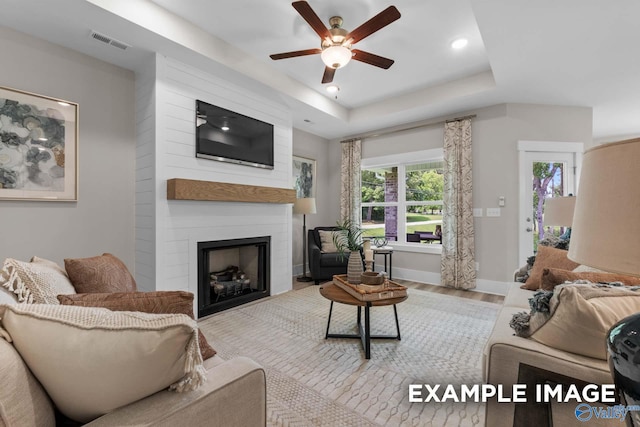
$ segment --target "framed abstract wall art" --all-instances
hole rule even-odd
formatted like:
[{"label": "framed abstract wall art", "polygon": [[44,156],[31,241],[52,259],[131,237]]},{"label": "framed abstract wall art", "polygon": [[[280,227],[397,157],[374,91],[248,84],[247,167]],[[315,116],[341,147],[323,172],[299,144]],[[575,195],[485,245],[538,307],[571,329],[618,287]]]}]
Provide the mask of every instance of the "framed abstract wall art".
[{"label": "framed abstract wall art", "polygon": [[78,136],[78,104],[70,102],[4,87],[0,87],[0,200],[76,201],[78,192],[78,160],[77,156]]},{"label": "framed abstract wall art", "polygon": [[293,156],[293,187],[296,191],[296,198],[316,198],[316,160]]}]

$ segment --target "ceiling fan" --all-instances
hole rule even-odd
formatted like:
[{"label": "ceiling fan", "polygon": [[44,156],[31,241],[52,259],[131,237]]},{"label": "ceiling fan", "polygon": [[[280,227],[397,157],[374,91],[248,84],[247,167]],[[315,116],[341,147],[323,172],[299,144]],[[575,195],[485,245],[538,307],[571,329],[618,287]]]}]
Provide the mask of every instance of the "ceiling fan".
[{"label": "ceiling fan", "polygon": [[332,82],[337,69],[343,67],[352,59],[385,69],[389,68],[395,62],[390,59],[357,49],[352,48],[354,44],[402,17],[395,6],[390,6],[355,29],[350,32],[342,28],[343,19],[338,16],[331,17],[329,21],[331,28],[327,28],[306,1],[296,1],[291,4],[321,38],[321,48],[302,50],[269,55],[273,60],[277,60],[307,55],[320,54],[322,59],[326,66],[322,80],[322,84]]}]

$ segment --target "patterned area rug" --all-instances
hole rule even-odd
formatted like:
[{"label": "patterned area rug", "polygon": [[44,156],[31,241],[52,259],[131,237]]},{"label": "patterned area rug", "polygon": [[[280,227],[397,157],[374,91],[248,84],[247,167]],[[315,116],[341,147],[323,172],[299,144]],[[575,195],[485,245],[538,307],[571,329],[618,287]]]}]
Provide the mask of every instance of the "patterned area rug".
[{"label": "patterned area rug", "polygon": [[[482,350],[495,321],[500,305],[411,289],[408,300],[397,306],[403,340],[372,340],[371,360],[365,360],[360,340],[352,339],[324,339],[330,302],[319,294],[318,287],[313,286],[273,297],[212,316],[200,322],[201,329],[220,356],[226,359],[241,355],[250,357],[265,368],[267,379],[267,416],[269,426],[468,426],[484,424],[484,405],[471,403],[409,403],[408,384],[474,384],[482,382]],[[335,303],[332,316],[331,333],[356,333],[356,307]],[[395,335],[395,326],[392,307],[374,307],[371,312],[372,334]]]}]

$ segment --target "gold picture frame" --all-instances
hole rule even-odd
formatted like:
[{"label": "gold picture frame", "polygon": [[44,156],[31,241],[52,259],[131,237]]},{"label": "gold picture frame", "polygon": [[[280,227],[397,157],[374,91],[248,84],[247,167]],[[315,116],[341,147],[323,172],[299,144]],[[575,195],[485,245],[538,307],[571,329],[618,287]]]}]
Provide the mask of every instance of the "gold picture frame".
[{"label": "gold picture frame", "polygon": [[0,86],[0,200],[74,201],[78,199],[78,104],[68,101]]}]

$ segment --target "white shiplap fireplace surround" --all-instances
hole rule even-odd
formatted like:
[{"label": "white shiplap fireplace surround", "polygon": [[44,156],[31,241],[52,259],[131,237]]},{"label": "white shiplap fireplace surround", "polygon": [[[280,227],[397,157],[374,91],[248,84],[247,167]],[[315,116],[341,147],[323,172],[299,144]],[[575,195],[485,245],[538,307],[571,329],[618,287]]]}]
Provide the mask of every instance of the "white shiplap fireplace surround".
[{"label": "white shiplap fireplace surround", "polygon": [[[290,111],[285,107],[201,70],[157,54],[144,73],[136,74],[137,155],[136,164],[136,248],[135,277],[139,288],[144,291],[181,290],[192,292],[196,297],[193,312],[197,313],[198,266],[197,257],[197,242],[271,236],[271,296],[291,289],[292,265],[292,219],[291,204],[172,200],[167,200],[167,180],[177,178],[291,189],[292,128]],[[270,170],[195,158],[195,108],[197,99],[270,123],[274,125],[274,169]]]}]

